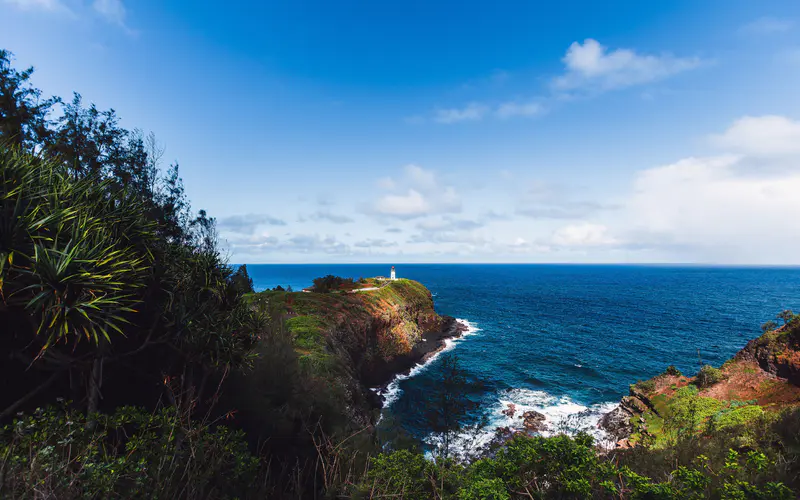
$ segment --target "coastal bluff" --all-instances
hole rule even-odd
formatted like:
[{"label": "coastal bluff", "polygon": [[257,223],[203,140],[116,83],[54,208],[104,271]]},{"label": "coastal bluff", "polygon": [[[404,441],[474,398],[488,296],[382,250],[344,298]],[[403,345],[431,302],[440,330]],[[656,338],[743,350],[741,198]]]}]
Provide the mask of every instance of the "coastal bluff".
[{"label": "coastal bluff", "polygon": [[770,330],[753,340],[719,368],[705,366],[694,376],[686,376],[671,366],[665,372],[648,380],[640,381],[630,386],[629,395],[623,397],[619,405],[600,420],[599,427],[607,432],[617,443],[617,447],[625,448],[642,444],[659,447],[667,446],[674,441],[679,430],[689,428],[698,433],[729,429],[732,433],[740,426],[785,409],[800,406],[800,322],[796,319],[781,327]]},{"label": "coastal bluff", "polygon": [[307,290],[301,292],[265,291],[252,296],[253,304],[273,318],[280,318],[286,332],[291,338],[296,352],[307,371],[324,380],[334,389],[338,388],[347,401],[355,421],[365,424],[373,422],[381,401],[370,388],[386,385],[394,376],[405,372],[443,348],[447,339],[459,337],[466,328],[452,317],[440,315],[435,311],[432,294],[422,283],[408,279],[387,280],[363,290],[320,293]]}]

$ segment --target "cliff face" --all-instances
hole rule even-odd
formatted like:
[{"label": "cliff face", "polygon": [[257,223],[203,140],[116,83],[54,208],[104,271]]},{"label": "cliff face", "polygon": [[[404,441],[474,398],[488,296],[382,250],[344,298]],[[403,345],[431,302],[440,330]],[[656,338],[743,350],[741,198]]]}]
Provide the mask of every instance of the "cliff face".
[{"label": "cliff face", "polygon": [[282,315],[301,362],[311,372],[335,385],[343,387],[354,413],[354,420],[363,422],[368,408],[372,410],[381,404],[368,388],[386,384],[395,375],[409,369],[426,356],[442,347],[446,338],[460,336],[462,329],[453,318],[440,316],[435,312],[431,292],[421,284],[411,280],[402,279],[381,284],[378,289],[362,291],[325,293],[303,292],[262,292],[256,299],[270,312],[271,316]]},{"label": "cliff face", "polygon": [[769,412],[800,404],[800,324],[796,323],[768,332],[751,342],[718,370],[708,370],[702,375],[687,377],[672,369],[649,380],[631,385],[629,395],[622,399],[619,406],[601,419],[600,426],[618,441],[618,446],[625,447],[645,442],[657,445],[668,440],[678,427],[685,426],[686,419],[691,418],[698,429],[710,425],[719,428],[735,425]]}]

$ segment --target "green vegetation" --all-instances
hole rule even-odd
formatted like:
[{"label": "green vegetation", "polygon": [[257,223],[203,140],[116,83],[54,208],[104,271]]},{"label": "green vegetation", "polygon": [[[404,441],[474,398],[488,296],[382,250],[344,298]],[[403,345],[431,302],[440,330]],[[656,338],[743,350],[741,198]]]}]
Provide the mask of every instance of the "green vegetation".
[{"label": "green vegetation", "polygon": [[313,291],[317,293],[328,293],[336,291],[349,291],[356,287],[352,278],[344,278],[331,275],[326,276],[317,278],[313,280]]},{"label": "green vegetation", "polygon": [[668,366],[664,373],[669,376],[675,376],[680,377],[683,375],[682,374],[678,368],[673,365],[669,365],[671,366]]},{"label": "green vegetation", "polygon": [[709,387],[723,380],[725,377],[724,373],[720,370],[709,365],[704,365],[700,370],[696,376],[695,382],[697,386],[702,388]]},{"label": "green vegetation", "polygon": [[656,384],[655,380],[651,379],[647,380],[641,380],[636,382],[635,384],[631,385],[631,390],[636,392],[647,393],[651,392],[655,390]]},{"label": "green vegetation", "polygon": [[[757,451],[739,452],[728,448],[720,458],[699,454],[686,463],[671,469],[663,462],[664,456],[647,452],[609,456],[599,456],[593,446],[593,438],[583,433],[574,438],[559,436],[549,438],[516,436],[491,458],[485,458],[466,465],[446,459],[426,460],[420,455],[403,450],[381,455],[371,460],[370,469],[363,481],[349,490],[353,498],[454,499],[462,500],[544,498],[649,498],[666,499],[713,498],[791,499],[795,496],[785,484],[767,479],[777,465],[765,454]],[[634,463],[658,466],[663,471],[657,479],[635,472]]]},{"label": "green vegetation", "polygon": [[[215,221],[204,210],[193,211],[184,192],[177,165],[161,166],[163,150],[153,136],[121,128],[114,112],[85,106],[77,93],[69,103],[57,98],[44,99],[29,83],[31,70],[15,71],[8,52],[0,51],[0,372],[6,384],[0,394],[0,498],[382,498],[429,499],[604,498],[795,498],[800,474],[800,410],[773,411],[750,402],[724,401],[700,395],[699,389],[722,381],[722,371],[704,366],[695,385],[677,388],[671,397],[655,393],[656,381],[638,381],[633,388],[648,395],[655,410],[646,412],[630,440],[640,446],[599,455],[589,435],[499,439],[482,458],[462,463],[455,458],[451,442],[470,406],[469,385],[453,358],[445,358],[446,376],[430,394],[423,416],[441,439],[430,460],[400,439],[383,439],[375,430],[376,400],[364,385],[392,360],[409,353],[423,332],[442,326],[429,293],[421,283],[403,279],[386,283],[360,279],[358,285],[381,286],[378,290],[344,294],[357,284],[330,275],[314,282],[320,293],[295,293],[281,289],[255,294],[246,265],[232,270],[217,247]],[[800,332],[797,316],[782,315],[786,327],[765,334],[757,345],[785,345]],[[780,389],[780,381],[769,380],[763,390]],[[681,375],[671,366],[666,375]]]}]

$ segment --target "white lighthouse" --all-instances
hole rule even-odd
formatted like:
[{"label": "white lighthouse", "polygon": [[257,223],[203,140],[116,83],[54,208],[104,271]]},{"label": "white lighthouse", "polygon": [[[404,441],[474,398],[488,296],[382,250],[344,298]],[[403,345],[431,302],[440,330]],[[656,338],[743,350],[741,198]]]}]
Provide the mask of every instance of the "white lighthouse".
[{"label": "white lighthouse", "polygon": [[396,273],[395,268],[393,265],[391,268],[390,275],[390,279],[392,280],[396,280]]}]

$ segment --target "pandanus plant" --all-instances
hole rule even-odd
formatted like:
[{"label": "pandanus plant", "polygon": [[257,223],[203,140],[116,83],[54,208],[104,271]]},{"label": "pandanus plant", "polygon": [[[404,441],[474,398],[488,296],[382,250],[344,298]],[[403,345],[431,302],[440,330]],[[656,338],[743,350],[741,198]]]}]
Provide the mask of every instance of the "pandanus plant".
[{"label": "pandanus plant", "polygon": [[136,214],[142,213],[135,200],[123,194],[111,197],[106,182],[93,178],[74,179],[60,164],[6,147],[0,147],[0,274],[0,307],[6,319],[2,342],[11,347],[12,355],[28,360],[31,366],[55,372],[48,382],[64,371],[91,367],[92,374],[89,381],[89,409],[96,409],[103,353],[114,338],[125,334],[123,329],[140,300],[139,289],[144,285],[149,257],[146,242],[152,239],[153,226]]}]

